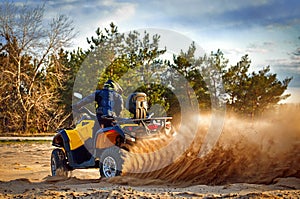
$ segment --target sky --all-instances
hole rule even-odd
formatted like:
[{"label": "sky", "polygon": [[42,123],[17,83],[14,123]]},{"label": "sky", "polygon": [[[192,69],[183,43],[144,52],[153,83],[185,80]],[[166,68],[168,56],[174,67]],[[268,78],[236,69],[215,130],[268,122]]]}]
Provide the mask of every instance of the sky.
[{"label": "sky", "polygon": [[[232,65],[237,63],[243,55],[248,54],[251,60],[251,70],[256,71],[269,65],[271,68],[271,72],[278,74],[278,78],[282,80],[286,77],[293,77],[287,92],[293,94],[286,102],[300,102],[300,0],[225,0],[151,0],[78,0],[46,0],[46,9],[45,18],[52,18],[60,14],[64,14],[70,17],[73,21],[78,34],[74,42],[74,48],[81,47],[87,47],[86,38],[95,35],[95,31],[99,26],[101,29],[108,28],[110,23],[113,22],[117,25],[120,32],[126,32],[138,29],[149,28],[154,28],[165,29],[177,32],[184,35],[194,41],[203,48],[206,53],[215,52],[220,49]],[[31,0],[26,0],[27,4],[34,6],[41,3],[41,1]],[[14,3],[21,3],[26,2],[23,0],[15,0]]]}]

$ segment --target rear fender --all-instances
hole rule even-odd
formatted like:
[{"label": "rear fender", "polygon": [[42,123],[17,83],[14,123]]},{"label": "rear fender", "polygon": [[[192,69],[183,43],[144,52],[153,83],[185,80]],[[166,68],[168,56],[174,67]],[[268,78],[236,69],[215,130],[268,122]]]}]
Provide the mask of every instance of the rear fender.
[{"label": "rear fender", "polygon": [[99,130],[96,134],[95,144],[94,146],[98,149],[102,149],[110,147],[116,145],[121,145],[120,141],[125,139],[125,135],[121,128],[117,126],[113,126],[115,127],[110,127],[102,129]]}]

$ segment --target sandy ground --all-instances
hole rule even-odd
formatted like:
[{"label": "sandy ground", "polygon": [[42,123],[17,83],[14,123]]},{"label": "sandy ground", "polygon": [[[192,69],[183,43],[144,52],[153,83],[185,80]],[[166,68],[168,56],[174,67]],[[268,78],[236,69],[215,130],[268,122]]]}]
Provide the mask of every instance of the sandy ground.
[{"label": "sandy ground", "polygon": [[[300,179],[295,177],[285,178],[277,178],[275,183],[269,185],[259,184],[238,183],[214,186],[202,185],[196,185],[187,187],[156,181],[145,180],[145,185],[143,185],[140,179],[125,176],[120,178],[128,178],[124,181],[119,178],[113,180],[99,179],[99,172],[95,169],[73,171],[72,177],[65,179],[50,177],[50,172],[49,161],[52,148],[51,143],[21,143],[9,144],[1,143],[0,148],[1,161],[0,168],[0,198],[95,198],[188,198],[192,197],[201,198],[225,198],[229,197],[234,198],[300,198]],[[129,185],[134,183],[138,180],[140,185],[136,186]]]},{"label": "sandy ground", "polygon": [[[134,153],[146,152],[145,156],[134,156],[128,153],[125,160],[123,176],[110,179],[100,179],[99,169],[74,170],[70,178],[50,177],[50,157],[53,147],[49,141],[43,142],[18,142],[10,143],[4,142],[0,143],[0,198],[300,198],[300,114],[298,109],[295,114],[288,114],[283,117],[274,117],[254,122],[243,121],[234,117],[227,117],[221,134],[216,144],[208,154],[200,157],[199,153],[208,127],[204,121],[210,118],[201,118],[202,123],[192,141],[184,151],[175,159],[162,168],[158,167],[170,157],[174,157],[182,144],[187,142],[191,135],[187,132],[192,132],[187,125],[183,134],[177,134],[178,139],[174,138],[142,142],[131,149]],[[154,151],[171,142],[173,143],[165,150]]]}]

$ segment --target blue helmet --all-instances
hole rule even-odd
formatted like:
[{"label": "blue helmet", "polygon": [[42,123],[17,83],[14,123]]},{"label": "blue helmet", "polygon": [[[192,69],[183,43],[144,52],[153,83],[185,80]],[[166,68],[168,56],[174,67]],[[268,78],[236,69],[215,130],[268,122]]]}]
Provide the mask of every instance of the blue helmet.
[{"label": "blue helmet", "polygon": [[114,84],[113,80],[108,80],[108,81],[104,83],[104,88],[109,89],[115,89],[115,82]]},{"label": "blue helmet", "polygon": [[105,89],[109,89],[114,90],[121,94],[122,94],[123,90],[120,85],[112,80],[109,80],[105,82],[104,87]]}]

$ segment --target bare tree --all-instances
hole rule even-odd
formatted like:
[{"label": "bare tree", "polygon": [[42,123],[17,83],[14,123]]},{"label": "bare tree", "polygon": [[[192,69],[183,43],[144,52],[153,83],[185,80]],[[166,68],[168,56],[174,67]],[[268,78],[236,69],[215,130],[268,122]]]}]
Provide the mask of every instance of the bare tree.
[{"label": "bare tree", "polygon": [[[54,89],[52,83],[62,81],[62,74],[65,69],[61,64],[54,66],[52,65],[58,63],[54,60],[58,57],[59,50],[70,45],[71,40],[75,35],[73,23],[66,15],[60,15],[48,22],[44,21],[45,5],[38,6],[33,8],[26,4],[19,6],[9,1],[6,1],[0,4],[0,48],[1,58],[0,63],[1,99],[0,103],[2,108],[0,116],[2,120],[3,127],[9,130],[18,131],[39,130],[47,130],[47,128],[39,128],[39,120],[52,121],[45,116],[52,112],[58,111],[57,106],[60,97],[56,95],[57,88],[63,84],[56,84]],[[56,75],[52,75],[54,82],[46,81],[48,75],[47,72],[52,67],[61,67],[64,69],[51,71]],[[34,123],[38,125],[34,129]]]}]

